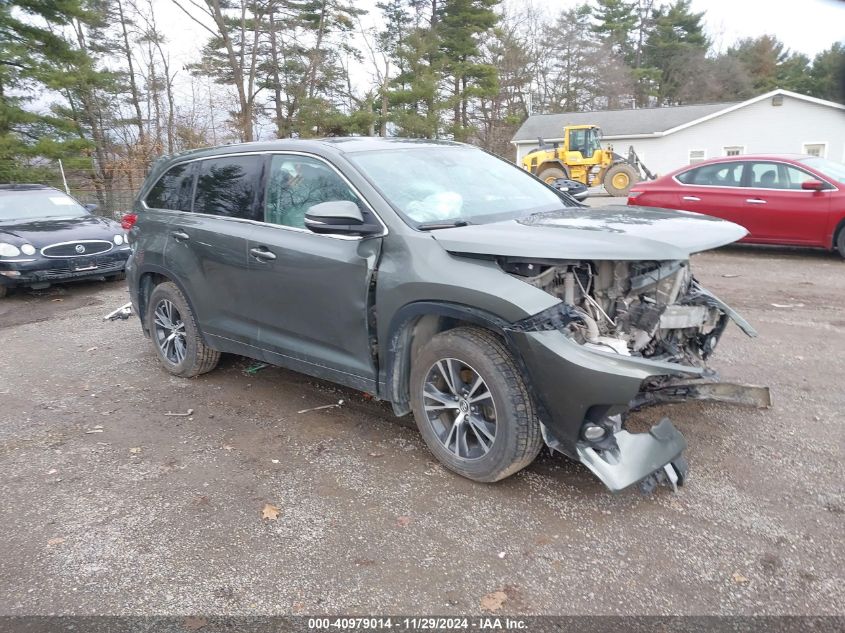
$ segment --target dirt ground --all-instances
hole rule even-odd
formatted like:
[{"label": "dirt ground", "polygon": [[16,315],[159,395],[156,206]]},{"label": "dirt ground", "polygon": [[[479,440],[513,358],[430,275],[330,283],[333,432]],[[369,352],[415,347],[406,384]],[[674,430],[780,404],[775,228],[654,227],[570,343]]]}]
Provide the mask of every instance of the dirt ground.
[{"label": "dirt ground", "polygon": [[[833,254],[791,249],[732,247],[694,257],[693,266],[702,282],[757,326],[761,337],[751,340],[731,325],[712,363],[725,379],[771,385],[775,407],[761,411],[698,403],[646,411],[649,420],[668,414],[689,440],[690,482],[676,494],[665,488],[648,497],[632,490],[614,497],[583,467],[545,452],[532,467],[496,485],[476,484],[444,471],[433,459],[413,427],[393,417],[388,407],[345,390],[273,367],[247,374],[251,361],[228,356],[214,372],[191,381],[171,377],[161,369],[136,319],[106,324],[100,317],[128,299],[123,283],[75,285],[12,295],[0,303],[0,614],[116,614],[479,613],[482,596],[500,590],[507,596],[500,614],[843,614],[845,492],[842,413],[845,403],[845,263]],[[276,520],[261,518],[266,503],[279,509]],[[300,413],[344,399],[343,407]]]}]

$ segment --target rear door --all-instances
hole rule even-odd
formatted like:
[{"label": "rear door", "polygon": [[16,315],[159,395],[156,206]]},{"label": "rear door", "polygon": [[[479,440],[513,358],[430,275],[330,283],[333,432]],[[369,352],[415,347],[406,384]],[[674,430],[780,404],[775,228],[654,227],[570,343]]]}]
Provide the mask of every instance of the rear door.
[{"label": "rear door", "polygon": [[175,214],[168,230],[167,267],[178,276],[192,304],[201,329],[207,336],[219,339],[213,344],[220,349],[252,355],[249,350],[257,335],[257,325],[250,319],[248,307],[251,299],[245,280],[248,276],[247,243],[255,222],[263,217],[263,188],[262,184],[265,156],[258,154],[215,157],[195,162],[196,181],[191,212]]},{"label": "rear door", "polygon": [[747,224],[750,220],[743,215],[745,195],[742,184],[743,165],[741,161],[712,163],[699,166],[677,175],[676,179],[681,185],[676,194],[678,208],[732,221],[751,230]]},{"label": "rear door", "polygon": [[365,217],[373,212],[341,174],[326,161],[308,155],[272,154],[268,169],[264,223],[248,243],[250,273],[244,290],[250,295],[249,314],[259,329],[258,339],[268,361],[365,390],[373,390],[377,381],[368,321],[374,317],[370,291],[381,245],[381,237],[330,236],[311,233],[304,225],[304,215],[311,205],[334,200],[348,200],[356,203]]},{"label": "rear door", "polygon": [[144,199],[142,211],[138,214],[138,218],[130,233],[131,238],[135,241],[136,257],[142,258],[145,266],[166,268],[166,250],[171,241],[169,237],[169,227],[175,216],[191,211],[195,172],[195,163],[181,163],[173,166],[166,171],[150,189]]},{"label": "rear door", "polygon": [[755,229],[752,237],[762,242],[788,244],[825,245],[831,200],[831,191],[808,191],[801,188],[802,183],[809,180],[818,180],[818,177],[791,164],[773,161],[753,161],[748,163],[746,175],[747,190],[745,215],[753,218]]}]

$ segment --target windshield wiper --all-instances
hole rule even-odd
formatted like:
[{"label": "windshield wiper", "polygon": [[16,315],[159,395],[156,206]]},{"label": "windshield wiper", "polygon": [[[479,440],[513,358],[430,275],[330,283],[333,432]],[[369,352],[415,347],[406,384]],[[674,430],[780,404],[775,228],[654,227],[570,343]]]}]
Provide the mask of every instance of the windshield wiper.
[{"label": "windshield wiper", "polygon": [[459,219],[457,220],[435,221],[418,224],[416,228],[423,231],[467,226],[471,223],[466,220]]}]

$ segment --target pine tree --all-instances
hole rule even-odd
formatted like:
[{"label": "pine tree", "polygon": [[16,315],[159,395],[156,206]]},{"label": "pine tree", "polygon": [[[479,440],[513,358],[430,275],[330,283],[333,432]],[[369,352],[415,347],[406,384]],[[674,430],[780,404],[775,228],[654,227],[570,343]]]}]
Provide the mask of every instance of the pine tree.
[{"label": "pine tree", "polygon": [[[88,140],[78,138],[62,119],[51,113],[40,113],[30,106],[34,95],[43,91],[45,82],[54,76],[56,65],[76,66],[86,62],[86,56],[71,43],[62,38],[54,29],[69,26],[73,20],[90,18],[81,0],[36,0],[23,3],[11,2],[0,2],[0,181],[17,181],[31,179],[35,169],[28,166],[26,159],[38,156],[56,158],[75,154],[91,146]],[[47,22],[47,27],[38,26],[41,21]]]},{"label": "pine tree", "polygon": [[543,82],[548,87],[546,91],[546,106],[552,112],[583,110],[592,105],[596,82],[601,79],[595,71],[597,60],[600,54],[600,48],[591,31],[591,7],[587,4],[583,4],[561,12],[554,23],[548,26],[544,33],[544,41],[549,43],[549,56],[542,68]]},{"label": "pine tree", "polygon": [[596,20],[591,29],[608,50],[621,57],[628,63],[632,63],[635,51],[632,40],[633,34],[638,22],[637,7],[636,2],[623,0],[596,0],[596,6],[593,12]]},{"label": "pine tree", "polygon": [[728,54],[736,57],[748,71],[752,81],[752,87],[757,94],[772,90],[778,86],[778,68],[788,57],[788,53],[784,49],[784,45],[775,37],[768,35],[764,35],[757,38],[746,38],[739,41],[728,50]]},{"label": "pine tree", "polygon": [[451,88],[452,123],[449,130],[456,140],[466,141],[471,133],[468,114],[471,102],[481,97],[495,95],[497,88],[496,68],[480,60],[479,39],[496,25],[498,18],[494,10],[500,0],[443,0],[438,8],[436,31],[443,60],[444,77]]},{"label": "pine tree", "polygon": [[686,82],[694,80],[696,72],[701,66],[710,44],[704,32],[703,17],[705,12],[695,13],[691,11],[691,0],[676,0],[671,4],[660,8],[654,15],[654,28],[647,39],[644,58],[647,67],[656,69],[657,86],[654,92],[659,105],[677,104]]},{"label": "pine tree", "polygon": [[[782,42],[773,36],[765,35],[756,38],[748,38],[741,40],[728,50],[728,54],[738,59],[752,79],[752,85],[756,95],[777,88],[781,88],[807,94],[813,94],[816,82],[809,58],[801,53],[791,53]],[[824,58],[818,59],[824,67]]]},{"label": "pine tree", "polygon": [[816,55],[813,61],[810,76],[813,82],[808,94],[824,99],[840,102],[845,101],[845,46],[840,42],[836,42],[828,49]]},{"label": "pine tree", "polygon": [[391,118],[397,126],[398,135],[417,138],[437,138],[440,133],[440,111],[439,88],[443,74],[436,35],[430,27],[419,27],[410,32],[397,53],[401,70],[390,83],[389,99],[391,107]]}]

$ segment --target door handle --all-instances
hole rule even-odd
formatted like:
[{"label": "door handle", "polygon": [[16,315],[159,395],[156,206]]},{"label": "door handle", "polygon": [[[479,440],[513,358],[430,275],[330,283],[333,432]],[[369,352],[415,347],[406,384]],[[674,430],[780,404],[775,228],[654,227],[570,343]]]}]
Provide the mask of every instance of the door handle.
[{"label": "door handle", "polygon": [[182,231],[171,231],[171,236],[179,242],[189,240],[190,236],[186,233]]},{"label": "door handle", "polygon": [[271,261],[276,259],[276,255],[265,247],[256,248],[250,249],[250,254],[255,258],[262,261]]},{"label": "door handle", "polygon": [[700,201],[700,198],[695,196],[683,196],[682,200],[683,199],[685,201]]},{"label": "door handle", "polygon": [[747,203],[756,204],[766,204],[767,202],[768,201],[761,199],[757,198],[753,198],[751,199],[747,199],[746,201]]}]

